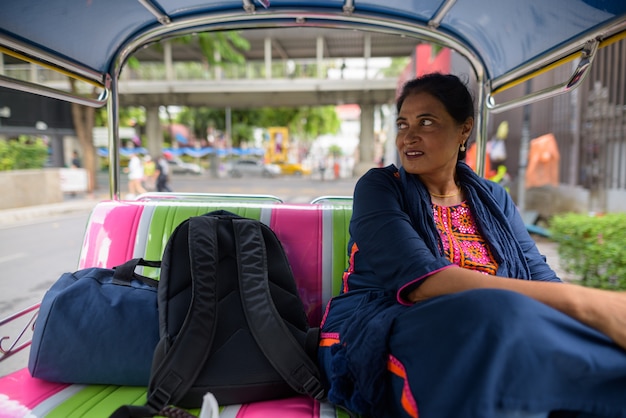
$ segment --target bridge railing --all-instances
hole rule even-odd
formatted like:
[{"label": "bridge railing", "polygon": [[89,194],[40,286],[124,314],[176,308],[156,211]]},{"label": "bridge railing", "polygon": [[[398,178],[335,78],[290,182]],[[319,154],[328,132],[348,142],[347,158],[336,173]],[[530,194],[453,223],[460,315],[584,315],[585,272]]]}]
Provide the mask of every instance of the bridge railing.
[{"label": "bridge railing", "polygon": [[[226,63],[212,66],[201,62],[174,62],[169,80],[216,80],[276,79],[312,78],[323,79],[364,79],[397,78],[401,72],[408,60],[393,60],[389,58],[367,60],[363,59],[351,59],[347,63],[340,59],[327,59],[319,61],[311,59],[273,61],[269,67],[262,61],[249,61],[243,64]],[[138,68],[127,69],[123,72],[121,80],[128,80],[139,79],[149,81],[168,81],[168,70],[165,64],[160,62],[142,62]]]},{"label": "bridge railing", "polygon": [[[125,68],[120,78],[121,81],[140,80],[150,81],[197,80],[216,80],[291,79],[311,78],[320,79],[368,79],[397,78],[409,59],[374,58],[369,60],[361,59],[338,59],[334,58],[319,61],[315,59],[287,60],[273,61],[269,67],[262,61],[249,61],[243,64],[226,63],[212,66],[201,62],[174,62],[170,72],[164,62],[141,62],[138,68]],[[21,63],[1,66],[0,74],[16,79],[40,83],[47,83],[65,81],[67,77],[57,72],[30,63]]]}]

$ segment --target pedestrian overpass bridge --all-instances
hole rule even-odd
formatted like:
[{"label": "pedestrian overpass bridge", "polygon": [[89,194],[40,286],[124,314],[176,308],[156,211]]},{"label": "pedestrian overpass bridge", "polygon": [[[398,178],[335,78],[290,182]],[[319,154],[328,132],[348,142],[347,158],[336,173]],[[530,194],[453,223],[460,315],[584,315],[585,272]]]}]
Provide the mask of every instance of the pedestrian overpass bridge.
[{"label": "pedestrian overpass bridge", "polygon": [[350,104],[357,104],[361,106],[374,106],[393,102],[398,84],[398,77],[375,79],[335,79],[299,78],[295,79],[283,78],[260,79],[216,80],[179,80],[161,81],[129,80],[120,82],[119,92],[121,106],[142,106],[146,107],[168,105],[188,106],[192,107],[199,106],[218,108],[291,107],[300,106],[316,106]]}]

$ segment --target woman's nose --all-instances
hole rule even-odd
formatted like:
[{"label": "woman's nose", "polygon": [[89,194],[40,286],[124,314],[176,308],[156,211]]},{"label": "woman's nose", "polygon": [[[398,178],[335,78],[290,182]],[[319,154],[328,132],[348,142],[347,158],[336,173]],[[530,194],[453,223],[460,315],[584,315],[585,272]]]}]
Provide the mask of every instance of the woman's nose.
[{"label": "woman's nose", "polygon": [[404,143],[409,144],[416,142],[418,140],[418,136],[414,130],[408,129],[402,139]]}]

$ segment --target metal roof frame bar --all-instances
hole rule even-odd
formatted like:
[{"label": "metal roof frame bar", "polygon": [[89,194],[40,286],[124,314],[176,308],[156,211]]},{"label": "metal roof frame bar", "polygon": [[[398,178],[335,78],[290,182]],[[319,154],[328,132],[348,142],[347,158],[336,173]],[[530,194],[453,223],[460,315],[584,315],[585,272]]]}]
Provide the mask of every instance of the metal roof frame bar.
[{"label": "metal roof frame bar", "polygon": [[491,89],[494,94],[502,91],[521,83],[542,73],[549,69],[548,65],[555,64],[561,64],[572,60],[578,57],[581,52],[588,46],[589,42],[600,41],[600,48],[622,38],[626,37],[626,21],[616,21],[600,27],[590,34],[574,39],[566,45],[532,60],[523,66],[491,80]]},{"label": "metal roof frame bar", "polygon": [[157,18],[158,22],[163,25],[168,25],[171,21],[170,17],[159,8],[153,1],[149,0],[138,0],[141,5]]},{"label": "metal roof frame bar", "polygon": [[99,97],[94,99],[52,88],[34,82],[22,80],[0,75],[0,86],[52,98],[98,108],[104,106],[108,95],[105,77],[101,74],[85,67],[74,64],[68,60],[54,56],[0,34],[0,53],[12,56],[26,62],[44,67],[80,81],[94,86],[103,90]]},{"label": "metal roof frame bar", "polygon": [[99,108],[105,105],[108,97],[108,90],[104,88],[98,98],[92,99],[45,86],[30,82],[16,79],[0,75],[0,86],[9,88],[29,93],[41,95],[47,97],[75,103],[90,107]]},{"label": "metal roof frame bar", "polygon": [[581,59],[568,80],[560,84],[535,92],[516,98],[500,104],[496,104],[494,96],[490,94],[486,102],[486,106],[491,112],[495,114],[553,97],[570,91],[578,87],[585,78],[598,50],[599,40],[588,41],[581,53]]}]

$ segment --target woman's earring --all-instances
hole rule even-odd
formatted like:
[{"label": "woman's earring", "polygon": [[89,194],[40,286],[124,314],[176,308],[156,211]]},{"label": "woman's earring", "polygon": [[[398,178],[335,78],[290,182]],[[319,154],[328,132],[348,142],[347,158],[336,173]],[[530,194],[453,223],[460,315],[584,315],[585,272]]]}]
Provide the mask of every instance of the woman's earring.
[{"label": "woman's earring", "polygon": [[465,143],[462,143],[460,147],[460,151],[462,152],[466,151]]}]

